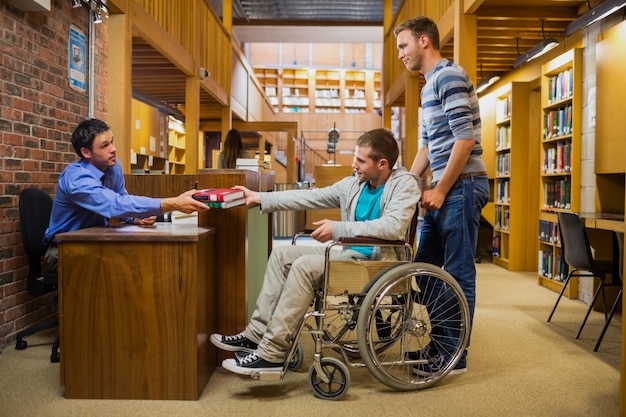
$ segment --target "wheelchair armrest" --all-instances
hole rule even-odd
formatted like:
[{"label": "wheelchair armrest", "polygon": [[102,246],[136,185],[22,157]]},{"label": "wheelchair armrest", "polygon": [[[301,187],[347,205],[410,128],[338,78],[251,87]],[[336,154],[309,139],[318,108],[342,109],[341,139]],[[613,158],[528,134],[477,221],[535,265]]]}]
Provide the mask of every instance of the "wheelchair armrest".
[{"label": "wheelchair armrest", "polygon": [[298,232],[300,233],[296,233],[292,238],[292,245],[295,245],[298,238],[303,237],[310,237],[310,233],[302,232]]},{"label": "wheelchair armrest", "polygon": [[355,236],[357,237],[340,237],[337,241],[341,244],[362,244],[376,246],[376,245],[403,246],[406,242],[403,240],[387,240],[369,237]]}]

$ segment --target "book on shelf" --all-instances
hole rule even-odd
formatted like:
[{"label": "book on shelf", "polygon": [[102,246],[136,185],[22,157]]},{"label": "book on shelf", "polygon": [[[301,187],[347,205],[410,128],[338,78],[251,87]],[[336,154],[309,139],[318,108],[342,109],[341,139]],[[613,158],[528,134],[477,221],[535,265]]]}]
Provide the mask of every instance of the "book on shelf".
[{"label": "book on shelf", "polygon": [[492,254],[493,256],[498,258],[501,256],[500,247],[500,236],[496,236],[493,236],[492,245]]},{"label": "book on shelf", "polygon": [[193,195],[193,198],[199,201],[204,202],[229,202],[235,200],[244,198],[244,191],[232,188],[208,188],[200,190]]},{"label": "book on shelf", "polygon": [[243,198],[233,200],[224,202],[216,201],[204,201],[202,202],[211,208],[216,208],[227,209],[233,207],[244,205],[245,205],[247,199]]}]

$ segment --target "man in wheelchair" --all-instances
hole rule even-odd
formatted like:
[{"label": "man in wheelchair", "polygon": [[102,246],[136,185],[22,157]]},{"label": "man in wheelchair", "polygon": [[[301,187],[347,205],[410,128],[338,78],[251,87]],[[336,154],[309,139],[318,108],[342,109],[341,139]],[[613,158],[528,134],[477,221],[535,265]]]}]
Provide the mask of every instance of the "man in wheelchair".
[{"label": "man in wheelchair", "polygon": [[[342,221],[321,220],[313,224],[317,227],[310,236],[320,242],[326,242],[343,237],[361,236],[389,240],[404,240],[421,195],[418,177],[402,167],[394,168],[399,154],[398,145],[392,133],[385,129],[376,129],[365,133],[357,139],[352,167],[355,175],[343,179],[330,186],[318,189],[291,190],[276,192],[255,192],[240,186],[235,187],[244,191],[247,205],[259,205],[262,211],[296,210],[340,208]],[[246,375],[267,371],[280,371],[285,363],[299,325],[321,285],[325,262],[325,246],[286,245],[275,247],[269,258],[262,288],[249,324],[241,333],[234,335],[211,334],[211,342],[220,349],[235,352],[235,358],[223,360],[223,368],[236,373]],[[354,246],[334,253],[333,259],[396,259],[395,251],[391,248]]]}]

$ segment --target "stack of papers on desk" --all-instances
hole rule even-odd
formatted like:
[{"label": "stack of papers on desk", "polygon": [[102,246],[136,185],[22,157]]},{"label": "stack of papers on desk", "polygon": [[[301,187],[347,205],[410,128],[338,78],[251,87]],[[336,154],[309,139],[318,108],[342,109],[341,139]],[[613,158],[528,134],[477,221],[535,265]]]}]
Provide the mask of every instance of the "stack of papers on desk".
[{"label": "stack of papers on desk", "polygon": [[255,158],[237,158],[236,163],[236,169],[242,169],[263,172],[268,173],[271,169],[271,163],[267,161],[263,161]]}]

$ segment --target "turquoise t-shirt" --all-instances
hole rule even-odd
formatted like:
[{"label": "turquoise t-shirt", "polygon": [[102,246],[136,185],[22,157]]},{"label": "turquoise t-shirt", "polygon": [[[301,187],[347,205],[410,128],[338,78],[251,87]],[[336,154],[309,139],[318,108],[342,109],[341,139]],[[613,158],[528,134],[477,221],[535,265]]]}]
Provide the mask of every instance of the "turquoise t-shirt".
[{"label": "turquoise t-shirt", "polygon": [[[356,208],[355,217],[357,221],[361,221],[374,220],[380,218],[381,206],[380,201],[384,188],[384,184],[373,190],[371,190],[368,184],[360,195]],[[370,259],[374,248],[370,246],[353,246],[351,249],[360,253]]]}]

